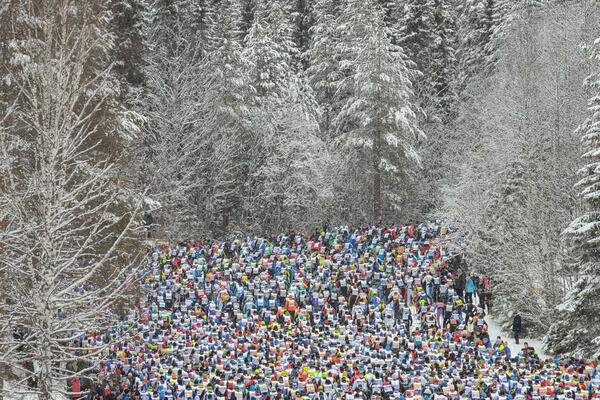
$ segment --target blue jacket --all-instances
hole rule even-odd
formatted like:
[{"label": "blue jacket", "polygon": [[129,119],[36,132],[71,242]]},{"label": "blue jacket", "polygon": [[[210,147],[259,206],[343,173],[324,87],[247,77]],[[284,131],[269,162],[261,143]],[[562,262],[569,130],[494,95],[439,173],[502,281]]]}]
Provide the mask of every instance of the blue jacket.
[{"label": "blue jacket", "polygon": [[469,293],[473,293],[476,289],[475,284],[472,279],[469,279],[466,286],[466,292]]}]

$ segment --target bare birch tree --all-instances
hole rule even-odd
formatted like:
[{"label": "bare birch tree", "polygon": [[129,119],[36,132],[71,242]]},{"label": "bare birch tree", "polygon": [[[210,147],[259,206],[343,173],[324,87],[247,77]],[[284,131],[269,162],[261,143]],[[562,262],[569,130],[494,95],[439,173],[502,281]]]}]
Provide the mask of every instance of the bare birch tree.
[{"label": "bare birch tree", "polygon": [[5,225],[0,234],[0,275],[2,282],[0,341],[0,363],[20,378],[0,389],[9,390],[12,395],[33,394],[44,400],[71,394],[67,383],[94,369],[101,357],[106,340],[94,344],[86,339],[92,332],[109,337],[119,331],[119,326],[109,327],[137,277],[134,271],[139,263],[136,247],[126,241],[126,232],[134,222],[136,202],[126,188],[120,157],[125,138],[135,131],[135,125],[116,102],[118,86],[112,76],[108,56],[111,40],[104,25],[107,20],[101,1],[52,0],[41,3],[33,0],[12,3],[9,20],[13,37],[7,37],[10,53],[2,67],[10,71],[10,81],[5,80],[2,92],[3,98],[13,100],[0,117],[0,220]]}]

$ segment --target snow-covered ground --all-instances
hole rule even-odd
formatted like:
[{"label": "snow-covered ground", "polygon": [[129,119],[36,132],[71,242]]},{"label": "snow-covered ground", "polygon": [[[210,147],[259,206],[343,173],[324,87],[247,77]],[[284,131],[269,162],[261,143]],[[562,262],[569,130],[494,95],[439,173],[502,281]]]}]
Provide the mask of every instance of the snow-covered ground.
[{"label": "snow-covered ground", "polygon": [[[38,396],[32,393],[28,394],[16,394],[10,389],[13,387],[11,381],[4,381],[4,388],[5,392],[4,396],[4,400],[37,400]],[[54,393],[53,396],[55,400],[68,400],[68,397],[60,393]]]},{"label": "snow-covered ground", "polygon": [[503,330],[501,326],[490,316],[486,316],[486,321],[488,325],[488,331],[491,341],[494,342],[499,335],[503,340],[508,341],[511,352],[514,356],[523,346],[523,342],[527,342],[529,346],[533,346],[541,360],[549,357],[545,353],[541,340],[534,338],[519,337],[519,345],[516,344],[513,333]]}]

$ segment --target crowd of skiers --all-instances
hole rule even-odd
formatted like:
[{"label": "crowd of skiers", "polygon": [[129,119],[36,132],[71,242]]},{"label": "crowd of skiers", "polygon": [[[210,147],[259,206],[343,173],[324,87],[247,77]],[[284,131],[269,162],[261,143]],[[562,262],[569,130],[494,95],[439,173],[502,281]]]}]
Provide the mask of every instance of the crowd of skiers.
[{"label": "crowd of skiers", "polygon": [[[127,341],[110,343],[101,371],[102,382],[93,388],[90,396],[104,400],[313,399],[494,399],[585,399],[598,396],[600,366],[581,360],[540,360],[533,348],[512,349],[500,337],[490,338],[484,317],[491,306],[491,281],[466,273],[460,253],[447,253],[443,241],[454,229],[440,222],[410,226],[369,227],[357,229],[325,227],[314,234],[284,234],[267,239],[248,236],[233,240],[187,243],[168,248],[156,248],[148,261],[148,271],[143,280],[148,292],[139,305],[139,322],[135,322]],[[92,346],[108,339],[98,335],[89,339]]]}]

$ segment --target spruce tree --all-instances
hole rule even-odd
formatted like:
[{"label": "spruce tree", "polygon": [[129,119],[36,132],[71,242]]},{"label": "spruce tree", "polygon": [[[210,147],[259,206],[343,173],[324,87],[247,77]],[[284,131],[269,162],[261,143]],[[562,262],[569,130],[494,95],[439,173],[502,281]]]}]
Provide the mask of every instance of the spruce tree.
[{"label": "spruce tree", "polygon": [[248,179],[244,183],[245,199],[242,211],[250,229],[261,229],[270,228],[276,230],[286,229],[299,224],[306,226],[311,219],[314,223],[322,216],[323,202],[329,196],[324,174],[330,161],[324,144],[318,136],[317,105],[312,91],[295,60],[298,50],[293,40],[294,34],[293,23],[281,2],[263,0],[257,4],[254,23],[246,39],[244,54],[250,65],[250,83],[256,92],[251,105],[256,110],[253,114],[253,144],[250,150],[253,155]]},{"label": "spruce tree", "polygon": [[485,49],[485,68],[486,72],[490,72],[494,70],[498,61],[498,56],[497,51],[502,45],[515,19],[530,20],[534,12],[551,2],[548,0],[487,0],[485,15],[491,33]]},{"label": "spruce tree", "polygon": [[600,38],[594,44],[591,56],[594,61],[595,71],[585,80],[585,85],[591,92],[588,104],[588,117],[578,129],[581,136],[582,159],[586,163],[578,172],[580,179],[575,186],[579,191],[584,206],[582,212],[563,232],[578,257],[579,267],[576,275],[578,279],[567,294],[563,302],[559,305],[557,322],[552,326],[547,338],[548,347],[552,352],[591,355],[600,352],[600,281]]},{"label": "spruce tree", "polygon": [[431,121],[446,116],[450,113],[450,107],[455,97],[455,76],[457,72],[457,60],[456,56],[457,38],[456,26],[457,22],[457,15],[455,1],[429,0],[403,0],[395,3],[385,2],[386,11],[385,16],[392,21],[392,42],[401,45],[408,57],[416,65],[416,69],[422,73],[421,78],[415,82],[414,88],[419,106],[423,109]]},{"label": "spruce tree", "polygon": [[149,188],[149,195],[160,202],[161,207],[155,215],[157,222],[184,237],[191,237],[206,229],[206,221],[202,216],[201,188],[205,179],[202,166],[210,161],[197,156],[205,150],[205,139],[200,135],[203,115],[199,95],[202,89],[201,68],[203,57],[208,43],[200,40],[189,28],[197,20],[191,0],[178,0],[174,1],[154,0],[145,15],[143,28],[145,48],[144,61],[145,88],[137,101],[139,112],[146,117],[145,129],[139,139],[138,158],[140,186]]},{"label": "spruce tree", "polygon": [[433,74],[432,67],[432,51],[433,47],[436,42],[437,33],[434,24],[433,11],[434,9],[433,0],[403,0],[398,3],[398,16],[396,28],[396,32],[393,32],[398,45],[402,46],[407,56],[415,65],[417,70],[422,73],[422,77],[415,84],[414,90],[421,105],[428,105],[434,95],[432,85]]},{"label": "spruce tree", "polygon": [[391,44],[392,31],[384,23],[384,11],[373,1],[349,0],[342,14],[340,26],[345,35],[342,39],[344,63],[351,72],[345,80],[350,93],[336,119],[336,126],[341,130],[343,143],[350,152],[349,161],[354,170],[366,172],[370,188],[364,187],[371,196],[370,204],[373,210],[366,215],[374,220],[386,217],[394,216],[402,205],[402,175],[420,161],[415,151],[415,140],[423,134],[417,125],[412,87],[412,80],[415,75],[401,47]]},{"label": "spruce tree", "polygon": [[456,11],[454,5],[450,2],[443,0],[433,0],[433,7],[432,14],[435,36],[431,51],[431,58],[432,62],[431,71],[431,85],[433,92],[432,105],[440,117],[449,116],[453,113],[456,100],[456,95],[454,83],[456,79],[457,69],[456,49],[457,45],[456,36]]},{"label": "spruce tree", "polygon": [[253,66],[251,79],[257,92],[257,99],[264,99],[270,96],[282,97],[291,78],[296,72],[294,57],[298,54],[298,50],[293,40],[293,29],[290,15],[286,13],[284,8],[277,0],[261,0],[256,7],[255,16],[253,25],[245,40],[244,55]]},{"label": "spruce tree", "polygon": [[499,13],[497,9],[497,0],[466,0],[461,2],[458,7],[457,26],[457,49],[456,54],[458,66],[458,71],[455,83],[455,92],[459,95],[463,94],[468,84],[477,76],[483,76],[487,71],[486,66],[488,61],[492,59],[495,52],[494,48],[498,43],[491,44],[490,41],[495,31],[495,27]]},{"label": "spruce tree", "polygon": [[313,13],[315,22],[310,31],[311,35],[310,46],[306,57],[309,64],[307,75],[311,86],[322,111],[321,118],[321,129],[325,138],[332,138],[334,130],[332,122],[339,110],[339,98],[336,94],[343,77],[340,65],[341,60],[338,21],[337,0],[317,0],[314,6]]},{"label": "spruce tree", "polygon": [[253,94],[252,88],[249,84],[249,62],[243,57],[242,34],[242,8],[239,0],[222,0],[209,31],[210,44],[208,52],[201,67],[203,86],[201,107],[203,114],[202,135],[206,144],[205,156],[214,161],[206,165],[208,171],[203,175],[210,179],[202,193],[203,213],[205,220],[211,221],[209,228],[212,233],[223,233],[232,228],[229,223],[240,224],[233,218],[244,194],[239,188],[243,184],[242,177],[248,176],[252,144],[253,140],[250,134],[250,114],[253,110],[248,105]]},{"label": "spruce tree", "polygon": [[246,37],[250,31],[254,21],[255,5],[255,0],[241,0],[242,12],[242,23],[241,27],[242,31],[244,37]]},{"label": "spruce tree", "polygon": [[312,10],[313,4],[313,0],[295,0],[292,4],[291,10],[294,29],[293,39],[298,50],[298,60],[297,60],[305,71],[308,66],[308,61],[306,56],[310,43],[310,36],[311,28],[314,23]]},{"label": "spruce tree", "polygon": [[146,5],[143,0],[110,0],[107,5],[111,12],[111,27],[115,36],[115,45],[113,49],[113,57],[116,61],[114,69],[121,81],[123,89],[122,98],[131,100],[138,94],[142,87],[144,81],[143,70],[142,72],[144,50],[143,35],[142,30],[144,13],[147,12]]}]

